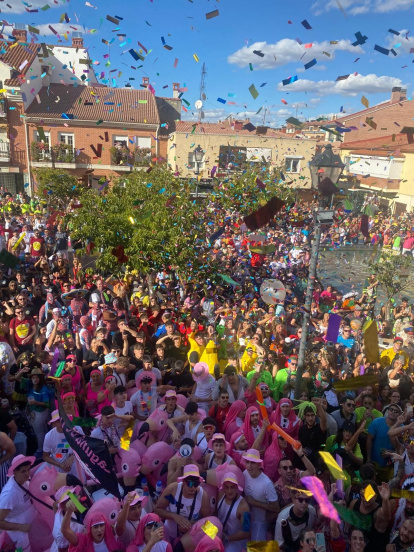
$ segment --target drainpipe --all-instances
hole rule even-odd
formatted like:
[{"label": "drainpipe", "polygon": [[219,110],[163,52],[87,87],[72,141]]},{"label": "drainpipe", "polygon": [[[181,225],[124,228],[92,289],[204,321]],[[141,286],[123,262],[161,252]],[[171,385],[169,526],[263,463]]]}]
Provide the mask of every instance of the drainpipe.
[{"label": "drainpipe", "polygon": [[160,126],[158,124],[156,132],[156,156],[157,160],[156,162],[158,165],[159,151],[159,140],[158,138],[159,134],[159,130]]},{"label": "drainpipe", "polygon": [[29,151],[28,130],[26,119],[24,118],[25,135],[26,155],[27,161],[28,175],[28,179],[30,194],[31,198],[33,195],[32,183],[31,178],[31,160]]}]

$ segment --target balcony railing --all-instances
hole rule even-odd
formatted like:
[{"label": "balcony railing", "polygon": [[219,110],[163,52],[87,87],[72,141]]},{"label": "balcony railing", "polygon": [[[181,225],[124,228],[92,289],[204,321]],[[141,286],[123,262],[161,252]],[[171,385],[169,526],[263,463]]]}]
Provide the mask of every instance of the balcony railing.
[{"label": "balcony railing", "polygon": [[112,147],[110,151],[111,157],[111,165],[125,166],[140,167],[146,167],[150,165],[151,161],[151,148],[138,148],[134,150],[124,147],[120,148]]},{"label": "balcony railing", "polygon": [[32,142],[31,147],[31,161],[37,163],[68,163],[72,164],[76,163],[77,157],[75,151],[72,147],[65,144],[59,144],[50,148],[50,147],[41,142]]},{"label": "balcony railing", "polygon": [[10,159],[10,148],[9,143],[5,142],[0,142],[0,162],[8,162]]}]

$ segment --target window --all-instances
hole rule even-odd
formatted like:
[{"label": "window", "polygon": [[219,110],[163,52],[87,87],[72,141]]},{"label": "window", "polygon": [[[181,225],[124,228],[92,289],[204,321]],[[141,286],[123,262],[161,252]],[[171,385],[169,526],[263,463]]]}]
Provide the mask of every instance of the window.
[{"label": "window", "polygon": [[[50,133],[45,131],[44,130],[44,134],[45,140],[44,141],[45,145],[49,147],[50,145]],[[39,142],[43,142],[42,141],[38,132],[36,130],[35,133],[35,141]]]},{"label": "window", "polygon": [[190,151],[188,155],[188,168],[191,170],[200,171],[204,170],[204,164],[205,156],[203,153],[203,157],[202,160],[197,163],[195,153],[194,151]]},{"label": "window", "polygon": [[298,173],[300,168],[300,159],[295,157],[286,157],[285,160],[285,168],[287,172],[296,173]]},{"label": "window", "polygon": [[41,75],[49,75],[50,66],[48,65],[42,65],[41,68]]},{"label": "window", "polygon": [[72,149],[74,148],[74,135],[72,134],[60,133],[60,142],[65,144]]},{"label": "window", "polygon": [[141,148],[151,148],[151,138],[149,137],[138,137],[137,135],[136,140],[136,144],[135,142],[136,147]]},{"label": "window", "polygon": [[288,128],[287,131],[287,133],[294,133],[295,131],[295,129],[293,128]]},{"label": "window", "polygon": [[309,128],[309,131],[313,131],[314,129],[313,125],[312,127],[311,125]]},{"label": "window", "polygon": [[113,142],[114,146],[124,147],[128,147],[128,137],[126,136],[113,136]]},{"label": "window", "polygon": [[223,169],[229,170],[242,169],[246,162],[247,154],[247,148],[243,147],[231,146],[220,146],[219,155],[219,167]]}]

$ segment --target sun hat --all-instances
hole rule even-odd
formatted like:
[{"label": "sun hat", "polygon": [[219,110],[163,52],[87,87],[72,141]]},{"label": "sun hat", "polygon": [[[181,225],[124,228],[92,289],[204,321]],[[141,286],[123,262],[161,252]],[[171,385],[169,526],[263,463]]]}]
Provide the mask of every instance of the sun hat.
[{"label": "sun hat", "polygon": [[26,456],[22,454],[18,454],[15,458],[14,457],[7,473],[7,477],[10,477],[14,475],[14,471],[21,465],[25,463],[30,462],[31,466],[36,461],[36,457],[34,456]]},{"label": "sun hat", "polygon": [[235,474],[231,472],[227,472],[229,473],[226,473],[219,488],[221,490],[223,490],[224,483],[226,482],[230,482],[236,485],[237,485],[239,491],[241,492],[243,491],[243,487],[239,484],[238,480]]},{"label": "sun hat", "polygon": [[197,466],[193,464],[189,464],[183,467],[183,476],[177,478],[178,481],[182,481],[187,478],[190,477],[194,477],[199,478],[200,482],[204,482],[204,480],[200,475],[198,466]]},{"label": "sun hat", "polygon": [[398,336],[396,336],[393,341],[395,342],[393,343],[399,342],[403,343],[403,338],[402,338]]},{"label": "sun hat", "polygon": [[58,410],[54,410],[51,415],[51,418],[49,422],[48,423],[49,425],[59,420],[60,418],[59,412]]},{"label": "sun hat", "polygon": [[208,446],[211,450],[213,445],[213,443],[216,441],[220,441],[218,440],[224,441],[225,445],[225,449],[226,453],[228,451],[230,447],[230,443],[226,441],[225,437],[223,434],[219,433],[214,433],[212,437],[208,443]]},{"label": "sun hat", "polygon": [[[147,497],[138,493],[136,490],[131,491],[131,492],[134,496],[130,506],[133,506],[139,502],[143,503],[142,504],[143,507],[147,501]],[[124,504],[128,495],[126,495],[123,500],[123,502]]]},{"label": "sun hat", "polygon": [[93,303],[100,303],[100,299],[99,294],[95,293],[92,293],[91,296],[90,301]]},{"label": "sun hat", "polygon": [[244,460],[262,464],[263,462],[264,461],[260,458],[260,454],[258,450],[254,449],[248,449],[244,455],[243,453],[243,456]]},{"label": "sun hat", "polygon": [[109,353],[105,355],[104,360],[105,364],[112,364],[117,362],[117,358],[115,354],[113,353]]},{"label": "sun hat", "polygon": [[177,398],[177,394],[175,390],[169,390],[165,393],[164,397],[164,401],[167,398]]},{"label": "sun hat", "polygon": [[151,380],[151,385],[155,385],[156,381],[156,375],[151,371],[144,371],[140,372],[136,378],[136,385],[139,386],[144,379],[148,379]]},{"label": "sun hat", "polygon": [[193,379],[197,382],[202,381],[208,377],[209,375],[209,368],[207,364],[203,362],[199,362],[194,366],[193,371],[193,375],[192,373]]},{"label": "sun hat", "polygon": [[56,501],[60,504],[64,503],[65,501],[70,499],[70,497],[68,493],[76,494],[78,492],[79,486],[75,487],[65,486],[63,486],[56,491],[55,496]]}]

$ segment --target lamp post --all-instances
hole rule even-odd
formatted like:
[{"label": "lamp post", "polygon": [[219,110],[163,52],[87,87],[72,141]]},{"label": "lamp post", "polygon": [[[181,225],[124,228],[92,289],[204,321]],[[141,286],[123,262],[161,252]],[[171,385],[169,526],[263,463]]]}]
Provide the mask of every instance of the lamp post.
[{"label": "lamp post", "polygon": [[[194,152],[196,165],[196,169],[195,173],[198,177],[200,171],[199,170],[199,166],[200,164],[203,160],[204,154],[203,150],[199,144],[195,149]],[[196,192],[196,200],[198,197],[198,179],[197,177]]]},{"label": "lamp post", "polygon": [[329,142],[322,153],[316,154],[309,164],[311,175],[312,189],[318,192],[318,204],[315,208],[313,216],[314,224],[314,234],[311,251],[311,255],[302,328],[302,333],[299,350],[295,387],[295,399],[299,399],[301,392],[301,382],[303,374],[305,370],[305,354],[310,317],[310,313],[314,287],[317,274],[317,268],[321,235],[321,226],[324,224],[332,224],[334,210],[324,210],[324,201],[323,196],[320,192],[319,185],[324,178],[329,178],[333,184],[337,183],[342,172],[345,166],[342,162],[340,156],[332,151],[332,146]]}]

